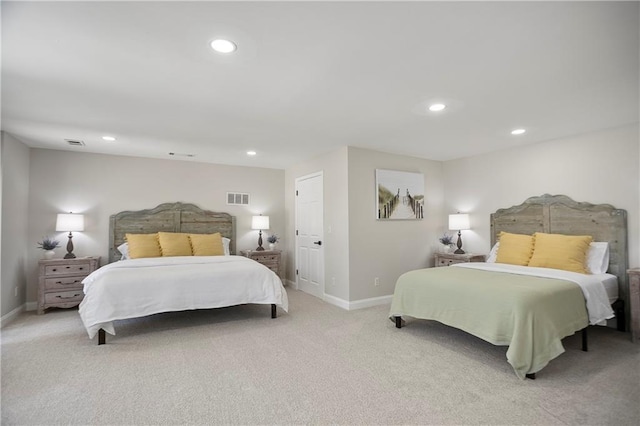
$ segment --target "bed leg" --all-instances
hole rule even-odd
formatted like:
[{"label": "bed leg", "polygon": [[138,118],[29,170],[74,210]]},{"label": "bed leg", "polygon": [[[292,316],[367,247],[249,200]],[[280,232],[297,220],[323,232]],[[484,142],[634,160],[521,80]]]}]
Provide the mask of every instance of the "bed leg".
[{"label": "bed leg", "polygon": [[534,380],[536,379],[536,373],[529,373],[524,376],[529,379]]},{"label": "bed leg", "polygon": [[622,332],[626,332],[626,323],[625,306],[622,300],[618,299],[612,305],[615,314],[617,325],[617,330]]},{"label": "bed leg", "polygon": [[104,345],[106,340],[106,334],[104,329],[99,329],[98,334],[98,345]]},{"label": "bed leg", "polygon": [[277,318],[277,309],[275,304],[271,304],[271,318]]},{"label": "bed leg", "polygon": [[400,329],[402,326],[402,317],[400,316],[396,316],[395,319],[395,326]]},{"label": "bed leg", "polygon": [[588,351],[588,343],[587,332],[587,328],[586,326],[583,330],[582,328],[582,351]]}]

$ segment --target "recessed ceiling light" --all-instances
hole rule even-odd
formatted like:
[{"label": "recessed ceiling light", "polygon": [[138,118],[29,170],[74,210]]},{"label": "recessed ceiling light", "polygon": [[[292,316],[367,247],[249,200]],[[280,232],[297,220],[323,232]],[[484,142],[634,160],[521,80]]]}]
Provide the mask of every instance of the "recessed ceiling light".
[{"label": "recessed ceiling light", "polygon": [[437,103],[438,104],[433,104],[429,106],[429,110],[433,112],[436,112],[444,110],[447,107],[443,104]]},{"label": "recessed ceiling light", "polygon": [[250,156],[255,156],[257,154],[256,151],[247,151],[247,153],[246,154]]},{"label": "recessed ceiling light", "polygon": [[106,141],[115,141],[116,139],[115,137],[111,136],[103,136],[102,139]]},{"label": "recessed ceiling light", "polygon": [[230,53],[234,52],[237,48],[236,44],[228,40],[224,39],[215,39],[210,44],[212,49],[220,53]]},{"label": "recessed ceiling light", "polygon": [[516,129],[511,132],[512,135],[520,135],[525,133],[527,131],[524,129],[519,128],[521,129]]}]

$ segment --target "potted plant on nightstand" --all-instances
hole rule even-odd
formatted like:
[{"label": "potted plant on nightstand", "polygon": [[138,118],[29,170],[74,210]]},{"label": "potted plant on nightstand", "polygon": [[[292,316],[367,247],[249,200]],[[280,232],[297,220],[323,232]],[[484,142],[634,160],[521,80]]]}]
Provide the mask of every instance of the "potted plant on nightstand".
[{"label": "potted plant on nightstand", "polygon": [[269,244],[269,248],[270,250],[274,250],[275,248],[275,244],[279,241],[279,237],[275,234],[272,234],[268,236],[267,240]]},{"label": "potted plant on nightstand", "polygon": [[439,239],[439,241],[442,246],[442,252],[445,253],[449,253],[451,247],[454,243],[453,241],[453,237],[448,235],[446,233],[444,234]]},{"label": "potted plant on nightstand", "polygon": [[47,236],[48,237],[44,237],[42,241],[37,243],[39,247],[44,250],[44,259],[52,259],[55,254],[54,249],[59,246],[59,241],[54,240]]}]

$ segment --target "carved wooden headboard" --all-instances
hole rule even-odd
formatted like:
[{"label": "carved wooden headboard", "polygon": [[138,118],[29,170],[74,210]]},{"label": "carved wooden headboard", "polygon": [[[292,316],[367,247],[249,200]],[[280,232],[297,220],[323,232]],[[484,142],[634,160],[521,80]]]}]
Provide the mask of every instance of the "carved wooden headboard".
[{"label": "carved wooden headboard", "polygon": [[220,232],[222,236],[231,239],[230,246],[230,253],[235,255],[235,217],[227,213],[208,211],[191,204],[176,202],[178,203],[165,203],[151,209],[136,211],[124,211],[110,216],[109,245],[109,263],[119,260],[122,254],[116,248],[124,242],[126,233],[132,233],[145,234],[159,232],[179,232],[201,234]]},{"label": "carved wooden headboard", "polygon": [[626,312],[630,312],[628,304],[628,295],[629,291],[627,279],[628,259],[627,224],[627,212],[607,204],[595,205],[583,202],[577,202],[566,196],[545,194],[527,199],[520,205],[498,210],[491,215],[491,245],[494,245],[500,232],[502,231],[520,234],[532,234],[536,232],[554,233],[570,235],[592,235],[594,241],[609,242],[610,258],[608,272],[617,276],[619,285],[619,298],[625,302]]}]

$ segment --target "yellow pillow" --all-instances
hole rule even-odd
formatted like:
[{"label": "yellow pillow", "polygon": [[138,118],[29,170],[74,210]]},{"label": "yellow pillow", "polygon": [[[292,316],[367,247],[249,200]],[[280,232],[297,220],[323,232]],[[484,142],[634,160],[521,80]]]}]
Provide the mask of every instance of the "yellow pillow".
[{"label": "yellow pillow", "polygon": [[189,234],[193,255],[198,256],[211,256],[224,255],[224,251],[222,239],[220,232],[213,234]]},{"label": "yellow pillow", "polygon": [[163,257],[174,256],[192,256],[192,252],[188,234],[184,233],[180,233],[158,232],[158,238],[162,255]]},{"label": "yellow pillow", "polygon": [[148,234],[132,234],[126,233],[125,237],[128,244],[129,253],[129,257],[133,259],[137,258],[158,257],[162,256],[158,239],[158,233]]},{"label": "yellow pillow", "polygon": [[558,269],[586,274],[585,261],[587,252],[592,241],[592,236],[573,236],[557,234],[534,233],[534,251],[528,266]]},{"label": "yellow pillow", "polygon": [[500,244],[497,252],[496,263],[503,263],[523,266],[527,266],[533,252],[534,247],[533,236],[527,235],[507,233],[502,231],[499,235],[499,240]]}]

